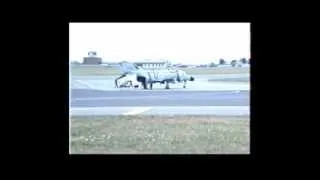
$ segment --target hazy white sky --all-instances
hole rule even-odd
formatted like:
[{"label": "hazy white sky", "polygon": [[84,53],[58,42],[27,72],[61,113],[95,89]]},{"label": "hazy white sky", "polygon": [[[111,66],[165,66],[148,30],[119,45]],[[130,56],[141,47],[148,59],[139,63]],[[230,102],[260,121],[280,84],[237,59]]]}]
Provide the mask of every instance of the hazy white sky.
[{"label": "hazy white sky", "polygon": [[174,63],[196,64],[213,62],[217,62],[221,58],[229,61],[233,59],[250,58],[250,23],[69,23],[69,60],[82,62],[83,57],[87,56],[88,51],[97,51],[97,56],[102,57],[103,62],[132,61],[139,61],[147,59],[154,60],[168,60]]}]

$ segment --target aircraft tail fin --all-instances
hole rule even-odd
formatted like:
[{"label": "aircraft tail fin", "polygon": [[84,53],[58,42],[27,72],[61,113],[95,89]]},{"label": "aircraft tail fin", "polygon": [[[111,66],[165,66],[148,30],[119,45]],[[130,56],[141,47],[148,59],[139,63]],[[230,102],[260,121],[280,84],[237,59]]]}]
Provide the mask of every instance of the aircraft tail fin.
[{"label": "aircraft tail fin", "polygon": [[126,62],[122,62],[118,64],[120,64],[120,69],[122,72],[123,73],[131,73],[136,71],[139,70],[139,67],[136,65],[132,63]]}]

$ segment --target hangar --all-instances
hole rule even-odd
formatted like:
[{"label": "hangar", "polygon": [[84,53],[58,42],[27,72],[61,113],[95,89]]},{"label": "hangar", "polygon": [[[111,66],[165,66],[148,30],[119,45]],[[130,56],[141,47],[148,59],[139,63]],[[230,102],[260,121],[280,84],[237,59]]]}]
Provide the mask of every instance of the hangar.
[{"label": "hangar", "polygon": [[168,68],[169,66],[169,62],[167,61],[140,61],[138,62],[134,62],[135,65],[136,63],[136,65],[146,69],[161,69]]}]

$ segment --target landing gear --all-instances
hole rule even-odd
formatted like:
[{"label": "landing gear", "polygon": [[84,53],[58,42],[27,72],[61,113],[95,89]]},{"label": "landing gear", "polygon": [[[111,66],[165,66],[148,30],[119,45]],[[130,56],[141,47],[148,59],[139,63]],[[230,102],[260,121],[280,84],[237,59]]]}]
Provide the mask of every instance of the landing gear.
[{"label": "landing gear", "polygon": [[180,82],[181,81],[178,69],[176,72],[177,74],[177,82]]},{"label": "landing gear", "polygon": [[166,85],[165,89],[171,89],[169,87],[169,83],[167,82],[166,81]]},{"label": "landing gear", "polygon": [[150,88],[152,91],[153,84],[154,83],[150,83]]},{"label": "landing gear", "polygon": [[147,85],[146,78],[141,76],[138,76],[137,79],[138,82],[141,82],[144,89],[147,89]]},{"label": "landing gear", "polygon": [[186,88],[186,81],[184,81],[183,89],[184,88]]}]

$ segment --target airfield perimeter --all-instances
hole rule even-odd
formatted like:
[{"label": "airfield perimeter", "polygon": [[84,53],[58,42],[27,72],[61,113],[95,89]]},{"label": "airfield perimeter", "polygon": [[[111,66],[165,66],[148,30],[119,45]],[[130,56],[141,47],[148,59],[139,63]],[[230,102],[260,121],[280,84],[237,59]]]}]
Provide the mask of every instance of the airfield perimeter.
[{"label": "airfield perimeter", "polygon": [[[244,68],[242,68],[240,73],[232,74],[229,68],[226,74],[220,73],[208,75],[194,72],[195,82],[187,82],[187,88],[182,88],[182,83],[171,84],[169,90],[164,89],[164,85],[154,85],[153,90],[133,89],[123,88],[118,90],[114,86],[114,80],[117,76],[113,74],[107,75],[85,76],[85,74],[72,73],[70,80],[70,103],[72,116],[103,115],[134,115],[138,114],[145,115],[183,115],[187,114],[198,115],[244,115],[246,116],[250,114],[249,107],[249,93],[250,95],[249,73],[245,73]],[[239,71],[240,68],[235,68]]]}]

